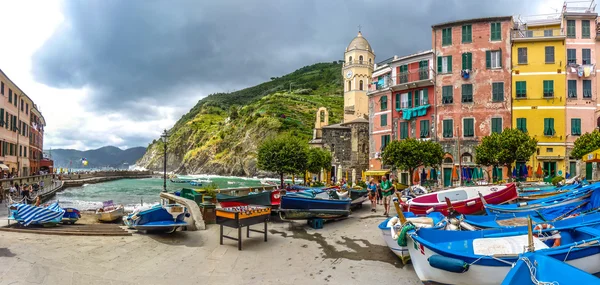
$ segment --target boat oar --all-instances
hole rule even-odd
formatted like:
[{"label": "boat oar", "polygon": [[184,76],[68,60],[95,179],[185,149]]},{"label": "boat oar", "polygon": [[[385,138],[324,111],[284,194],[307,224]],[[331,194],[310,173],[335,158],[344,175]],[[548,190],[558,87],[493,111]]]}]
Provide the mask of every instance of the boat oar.
[{"label": "boat oar", "polygon": [[535,250],[534,242],[533,237],[532,220],[530,216],[528,216],[528,245],[527,250],[530,252],[534,252]]},{"label": "boat oar", "polygon": [[399,204],[399,198],[393,200],[394,204],[396,210],[401,223],[403,226],[406,222],[406,219]]},{"label": "boat oar", "polygon": [[586,201],[571,210],[560,216],[552,220],[552,222],[553,222],[564,219],[564,218],[568,216],[575,211],[580,208],[587,204],[588,204],[589,201]]}]

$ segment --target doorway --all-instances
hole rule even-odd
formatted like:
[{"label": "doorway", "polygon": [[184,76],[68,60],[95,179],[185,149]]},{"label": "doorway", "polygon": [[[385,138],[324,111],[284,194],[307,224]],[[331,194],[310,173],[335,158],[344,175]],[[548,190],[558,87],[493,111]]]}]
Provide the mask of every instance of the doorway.
[{"label": "doorway", "polygon": [[444,187],[448,187],[451,186],[452,170],[452,168],[443,168],[443,179]]},{"label": "doorway", "polygon": [[592,180],[593,164],[589,162],[587,163],[586,164],[586,174],[585,179],[589,181]]},{"label": "doorway", "polygon": [[400,174],[400,183],[405,185],[409,185],[408,182],[408,173],[404,172]]},{"label": "doorway", "polygon": [[577,174],[577,162],[572,161],[570,162],[569,163],[569,171],[570,177],[575,177]]},{"label": "doorway", "polygon": [[547,177],[552,178],[556,176],[556,162],[543,162],[544,177]]}]

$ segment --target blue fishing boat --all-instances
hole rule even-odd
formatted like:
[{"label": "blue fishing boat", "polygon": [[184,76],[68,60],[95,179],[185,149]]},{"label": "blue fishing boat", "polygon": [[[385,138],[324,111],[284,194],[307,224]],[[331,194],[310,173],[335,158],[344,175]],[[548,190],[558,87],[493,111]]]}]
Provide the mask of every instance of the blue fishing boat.
[{"label": "blue fishing boat", "polygon": [[513,204],[498,205],[486,204],[485,209],[488,214],[499,213],[518,213],[534,211],[536,210],[570,206],[574,204],[577,204],[584,200],[589,198],[594,191],[600,188],[600,183],[596,183],[594,184],[588,185],[581,188],[570,191],[566,193],[546,198],[525,202],[521,202]]},{"label": "blue fishing boat", "polygon": [[549,257],[542,253],[537,252],[535,253],[526,253],[522,255],[504,279],[501,285],[528,285],[551,284],[600,284],[600,278],[597,277],[570,265],[559,260]]},{"label": "blue fishing boat", "polygon": [[321,190],[307,190],[296,193],[289,193],[281,197],[281,202],[279,212],[281,218],[289,220],[318,218],[325,219],[332,219],[344,217],[349,215],[351,211],[350,209],[351,203],[351,199],[333,199],[325,192]]},{"label": "blue fishing boat", "polygon": [[171,233],[177,230],[177,228],[187,226],[187,222],[184,221],[184,218],[189,215],[186,208],[184,206],[177,204],[169,204],[165,205],[157,205],[149,209],[138,211],[140,212],[135,212],[123,218],[125,224],[128,228],[132,228],[139,231],[154,232],[162,232]]},{"label": "blue fishing boat", "polygon": [[[398,217],[398,216],[388,218],[380,223],[378,227],[382,234],[384,240],[392,252],[399,257],[405,265],[410,259],[410,255],[406,246],[400,246],[398,243],[398,229],[402,226]],[[442,213],[436,212],[429,213],[425,216],[417,216],[411,212],[404,212],[404,215],[408,222],[411,222],[416,228],[430,228],[441,229],[445,225],[444,221],[445,217]]]},{"label": "blue fishing boat", "polygon": [[75,224],[81,217],[81,215],[78,209],[72,208],[64,208],[64,214],[62,218],[62,223],[65,224]]},{"label": "blue fishing boat", "polygon": [[198,181],[195,180],[187,182],[192,186],[202,186],[202,183]]},{"label": "blue fishing boat", "polygon": [[519,191],[519,195],[518,199],[523,200],[532,200],[545,198],[565,193],[582,187],[584,184],[572,184],[568,185],[560,186],[537,191]]},{"label": "blue fishing boat", "polygon": [[17,203],[9,206],[10,214],[9,219],[17,221],[20,224],[24,226],[35,225],[55,225],[61,222],[65,211],[56,203],[51,204],[47,207],[37,207],[33,205],[23,204]]},{"label": "blue fishing boat", "polygon": [[545,227],[535,232],[530,244],[527,230],[520,228],[508,228],[471,231],[446,231],[442,233],[438,230],[423,228],[408,233],[408,247],[414,269],[421,281],[426,282],[436,282],[446,284],[484,285],[499,284],[507,275],[513,264],[517,262],[520,254],[524,253],[525,248],[532,244],[533,249],[556,259],[561,260],[577,268],[593,274],[600,272],[600,246],[600,223],[578,223],[573,220],[573,223],[554,227]]}]

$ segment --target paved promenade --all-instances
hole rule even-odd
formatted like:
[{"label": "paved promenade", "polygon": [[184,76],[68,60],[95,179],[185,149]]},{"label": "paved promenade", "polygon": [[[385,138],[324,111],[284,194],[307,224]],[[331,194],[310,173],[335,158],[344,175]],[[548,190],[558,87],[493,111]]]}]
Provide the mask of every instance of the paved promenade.
[{"label": "paved promenade", "polygon": [[[255,238],[245,239],[242,251],[238,251],[235,241],[225,240],[223,247],[218,243],[218,225],[208,225],[208,230],[193,232],[178,232],[172,235],[151,235],[135,234],[130,237],[87,237],[53,236],[4,232],[0,232],[0,284],[237,284],[421,284],[409,264],[403,268],[397,257],[389,251],[381,237],[377,225],[384,217],[371,215],[369,207],[365,203],[365,208],[359,210],[346,220],[326,223],[324,229],[318,230],[309,229],[303,222],[277,222],[269,224],[269,241],[265,243],[259,233],[250,233]],[[232,229],[225,228],[231,236],[235,234]]]}]

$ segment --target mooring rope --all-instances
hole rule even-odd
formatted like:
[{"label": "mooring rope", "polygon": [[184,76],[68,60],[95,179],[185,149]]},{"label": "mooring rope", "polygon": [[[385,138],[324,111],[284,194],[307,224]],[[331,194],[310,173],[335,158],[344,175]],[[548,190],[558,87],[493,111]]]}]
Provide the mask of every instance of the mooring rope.
[{"label": "mooring rope", "polygon": [[536,276],[536,271],[537,269],[531,262],[527,257],[521,257],[520,259],[526,264],[529,269],[532,283],[536,285],[559,285],[559,283],[555,281],[550,282],[546,282],[538,280]]}]

